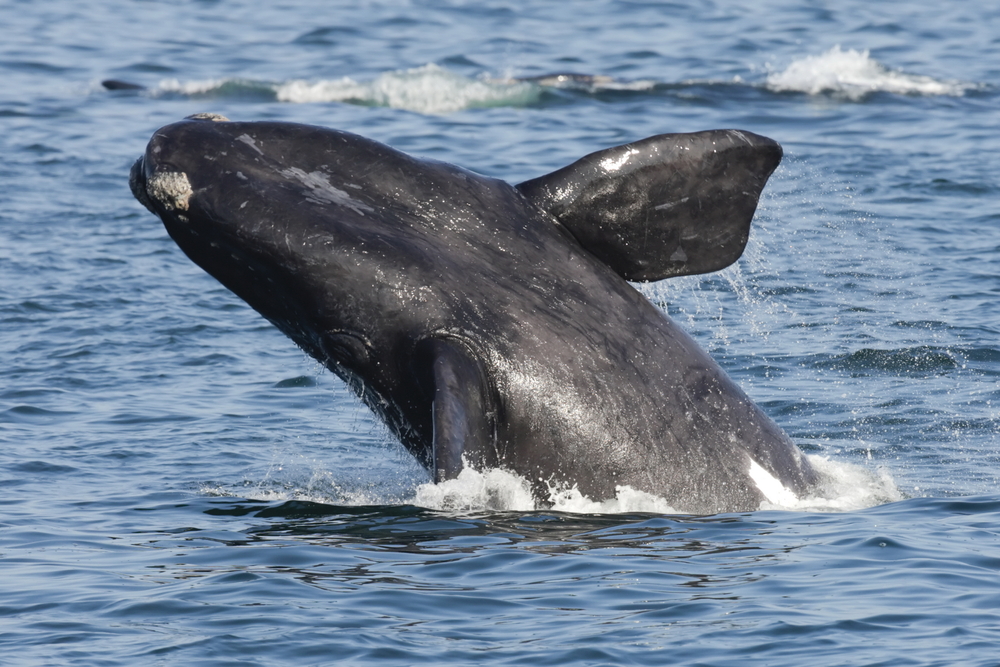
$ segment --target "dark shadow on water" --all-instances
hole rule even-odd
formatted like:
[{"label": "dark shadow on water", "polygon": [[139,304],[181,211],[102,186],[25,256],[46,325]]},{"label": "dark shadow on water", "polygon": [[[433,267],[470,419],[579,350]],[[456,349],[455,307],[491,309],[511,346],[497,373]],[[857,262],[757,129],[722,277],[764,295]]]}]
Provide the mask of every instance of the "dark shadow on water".
[{"label": "dark shadow on water", "polygon": [[609,514],[580,514],[545,511],[531,512],[478,512],[460,513],[432,510],[410,505],[338,506],[306,501],[292,500],[276,504],[256,501],[214,502],[204,513],[215,516],[252,517],[264,522],[243,531],[257,539],[307,541],[315,545],[342,546],[350,542],[367,549],[437,554],[444,552],[469,552],[496,545],[516,546],[537,553],[584,552],[596,549],[617,549],[686,558],[693,553],[743,552],[759,548],[752,544],[759,537],[775,530],[783,513],[766,513],[710,516],[662,515],[647,513]]}]

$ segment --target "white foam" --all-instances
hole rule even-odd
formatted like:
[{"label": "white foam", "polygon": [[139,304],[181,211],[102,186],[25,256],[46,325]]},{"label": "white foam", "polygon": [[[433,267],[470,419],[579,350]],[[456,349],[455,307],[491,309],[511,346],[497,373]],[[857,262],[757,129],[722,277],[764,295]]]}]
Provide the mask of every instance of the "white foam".
[{"label": "white foam", "polygon": [[[282,465],[276,465],[259,482],[230,487],[214,485],[202,487],[201,492],[208,495],[245,498],[270,502],[294,500],[348,506],[407,504],[442,511],[549,511],[590,514],[646,513],[667,514],[688,513],[683,506],[675,506],[662,497],[626,486],[617,486],[614,498],[595,500],[583,495],[576,486],[549,486],[547,499],[537,503],[531,492],[531,483],[509,470],[493,469],[480,472],[467,467],[454,479],[439,483],[411,481],[412,486],[398,484],[399,480],[356,480],[346,484],[338,483],[331,472],[316,467],[309,473],[300,467],[291,477],[301,477],[298,481],[282,476]],[[814,494],[799,498],[756,463],[751,465],[750,474],[766,498],[758,509],[817,512],[852,511],[903,499],[891,477],[883,471],[813,455],[807,458],[822,479]]]},{"label": "white foam", "polygon": [[448,510],[488,510],[531,511],[535,509],[535,502],[528,482],[514,473],[500,469],[493,469],[482,472],[466,467],[462,470],[457,478],[438,483],[425,483],[417,487],[412,504],[431,509]]},{"label": "white foam", "polygon": [[792,491],[788,489],[776,478],[769,473],[755,461],[751,460],[749,474],[752,479],[766,499],[769,504],[779,506],[793,506],[798,502],[798,498]]},{"label": "white foam", "polygon": [[774,91],[794,91],[812,94],[831,93],[857,100],[872,92],[887,92],[901,94],[962,96],[973,85],[954,81],[942,81],[927,76],[915,75],[889,69],[870,56],[868,50],[859,51],[854,49],[842,50],[839,45],[818,56],[809,56],[793,61],[784,71],[768,74],[765,86]]},{"label": "white foam", "polygon": [[799,499],[789,492],[790,496],[771,498],[762,503],[761,509],[831,512],[857,510],[904,499],[888,472],[845,462],[835,461],[816,455],[812,455],[807,457],[820,478],[820,482],[814,493]]},{"label": "white foam", "polygon": [[176,94],[194,97],[256,94],[273,95],[277,101],[294,104],[326,103],[335,102],[403,109],[425,114],[445,114],[467,109],[506,106],[525,106],[537,103],[547,89],[578,90],[593,93],[603,91],[643,91],[655,88],[657,82],[651,80],[621,81],[605,76],[583,77],[560,75],[536,79],[521,79],[509,77],[492,78],[487,76],[471,78],[433,64],[419,67],[385,72],[370,80],[359,80],[349,77],[315,80],[296,79],[275,83],[237,78],[208,79],[191,81],[168,79],[162,80],[152,94]]},{"label": "white foam", "polygon": [[616,487],[615,498],[602,501],[594,501],[581,494],[577,487],[559,490],[550,488],[550,500],[552,510],[571,513],[608,514],[636,512],[670,514],[680,513],[668,501],[655,495],[624,485]]},{"label": "white foam", "polygon": [[521,106],[533,103],[538,99],[540,92],[538,87],[525,82],[472,79],[432,64],[417,68],[386,72],[369,81],[359,81],[346,77],[340,79],[315,81],[295,80],[278,85],[276,91],[278,101],[294,103],[343,102],[373,106],[383,106],[409,110],[426,114],[441,114],[472,108],[503,106]]},{"label": "white foam", "polygon": [[161,92],[177,93],[182,95],[193,96],[202,95],[217,90],[230,81],[226,79],[209,79],[183,82],[177,79],[165,79],[159,83],[157,90]]}]

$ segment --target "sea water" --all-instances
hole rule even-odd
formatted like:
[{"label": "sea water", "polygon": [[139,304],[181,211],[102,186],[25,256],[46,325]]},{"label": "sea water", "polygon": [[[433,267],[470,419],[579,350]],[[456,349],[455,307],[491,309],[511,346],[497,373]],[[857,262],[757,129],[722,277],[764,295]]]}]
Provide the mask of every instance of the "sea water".
[{"label": "sea water", "polygon": [[[305,665],[342,664],[713,665],[1000,665],[1000,106],[1000,10],[984,3],[756,2],[225,2],[0,2],[0,560],[0,665]],[[469,472],[437,486],[338,381],[186,258],[128,191],[127,171],[157,127],[204,110],[239,120],[286,120],[340,128],[513,182],[547,173],[596,150],[659,133],[734,127],[768,135],[783,144],[786,157],[764,192],[745,257],[722,272],[639,287],[694,336],[792,437],[829,481],[811,498],[795,498],[774,487],[758,512],[699,517],[649,494],[622,487],[614,499],[587,499],[573,487],[556,489],[539,505],[508,471]],[[113,77],[144,88],[108,91],[100,83]]]}]

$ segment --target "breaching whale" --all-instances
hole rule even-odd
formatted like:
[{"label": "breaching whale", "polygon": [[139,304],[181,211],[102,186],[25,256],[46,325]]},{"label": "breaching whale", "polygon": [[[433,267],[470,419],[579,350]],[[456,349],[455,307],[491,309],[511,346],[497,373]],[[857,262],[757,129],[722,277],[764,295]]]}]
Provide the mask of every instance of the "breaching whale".
[{"label": "breaching whale", "polygon": [[628,283],[718,270],[739,259],[761,191],[783,154],[777,142],[745,131],[725,130],[657,136],[594,153],[553,173],[514,186],[441,162],[418,159],[371,140],[343,131],[283,122],[232,122],[215,114],[200,114],[157,130],[129,176],[134,196],[161,219],[171,237],[188,256],[346,382],[439,482],[456,477],[463,467],[509,469],[529,481],[543,502],[551,488],[573,487],[594,500],[612,498],[623,485],[664,497],[680,511],[703,514],[757,509],[765,497],[756,481],[776,481],[795,494],[807,493],[817,476],[796,446],[683,330]]}]

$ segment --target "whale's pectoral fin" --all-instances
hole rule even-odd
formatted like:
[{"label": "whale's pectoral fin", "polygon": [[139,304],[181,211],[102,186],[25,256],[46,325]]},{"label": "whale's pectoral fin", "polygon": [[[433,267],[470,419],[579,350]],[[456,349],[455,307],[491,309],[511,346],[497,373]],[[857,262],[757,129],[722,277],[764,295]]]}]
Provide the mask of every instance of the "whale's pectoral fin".
[{"label": "whale's pectoral fin", "polygon": [[431,338],[421,342],[418,352],[418,360],[425,390],[432,398],[433,448],[433,473],[436,482],[456,478],[463,467],[463,453],[472,465],[484,465],[488,460],[483,456],[489,449],[492,431],[488,409],[489,404],[485,378],[480,364],[465,346],[453,339]]},{"label": "whale's pectoral fin", "polygon": [[719,270],[739,259],[749,238],[749,230],[762,188],[783,157],[780,145],[771,139],[739,130],[715,130],[688,134],[666,134],[593,153],[564,168],[516,186],[525,197],[555,217],[586,248],[627,280],[647,281]]}]

